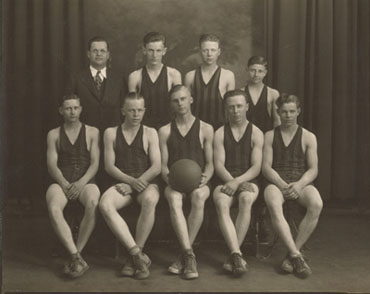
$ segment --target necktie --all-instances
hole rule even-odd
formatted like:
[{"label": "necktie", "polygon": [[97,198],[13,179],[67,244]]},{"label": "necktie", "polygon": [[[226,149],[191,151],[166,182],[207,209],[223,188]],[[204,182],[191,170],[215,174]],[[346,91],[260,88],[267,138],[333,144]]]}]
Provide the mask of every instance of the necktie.
[{"label": "necktie", "polygon": [[98,71],[97,72],[97,73],[94,79],[96,86],[98,90],[99,91],[100,91],[102,84],[102,80],[100,76],[100,73],[102,72]]}]

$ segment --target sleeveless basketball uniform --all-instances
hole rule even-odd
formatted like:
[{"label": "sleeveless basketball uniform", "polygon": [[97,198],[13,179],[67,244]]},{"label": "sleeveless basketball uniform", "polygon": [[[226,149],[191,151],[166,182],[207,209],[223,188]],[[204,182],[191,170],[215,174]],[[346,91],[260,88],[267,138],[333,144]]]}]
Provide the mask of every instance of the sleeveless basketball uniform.
[{"label": "sleeveless basketball uniform", "polygon": [[298,181],[307,170],[307,166],[306,162],[305,155],[302,149],[302,127],[298,126],[296,133],[291,141],[288,146],[285,146],[281,134],[280,125],[274,129],[273,148],[273,159],[272,168],[279,174],[282,179],[288,183]]},{"label": "sleeveless basketball uniform", "polygon": [[259,98],[255,106],[254,104],[249,91],[248,86],[245,87],[245,91],[249,104],[249,108],[247,112],[247,119],[255,125],[264,133],[274,128],[273,127],[273,118],[269,114],[267,110],[267,87],[265,84]]},{"label": "sleeveless basketball uniform", "polygon": [[143,125],[141,125],[132,143],[129,145],[126,140],[123,134],[121,125],[117,127],[116,138],[115,154],[116,158],[115,160],[115,164],[120,170],[126,174],[136,178],[140,177],[146,170],[150,168],[151,164],[149,157],[146,153],[143,146]]},{"label": "sleeveless basketball uniform", "polygon": [[[71,183],[76,181],[80,179],[86,172],[90,165],[90,153],[87,148],[86,137],[86,129],[85,124],[82,124],[77,138],[74,144],[71,143],[65,132],[64,125],[61,125],[59,135],[59,143],[58,160],[57,165],[61,171],[66,180]],[[89,181],[89,183],[94,182],[94,178]]]},{"label": "sleeveless basketball uniform", "polygon": [[193,123],[187,134],[183,137],[177,127],[175,120],[171,121],[171,128],[170,135],[167,142],[168,152],[169,156],[168,163],[168,167],[171,168],[172,164],[178,160],[183,159],[189,159],[193,160],[198,163],[202,170],[204,170],[205,162],[204,150],[202,148],[201,143],[199,138],[200,126],[200,121],[197,117]]},{"label": "sleeveless basketball uniform", "polygon": [[145,66],[142,68],[142,72],[141,93],[145,99],[145,103],[146,111],[143,120],[143,124],[158,129],[162,126],[170,122],[172,118],[170,108],[168,96],[168,88],[167,67],[164,65],[156,81],[153,83],[149,75]]},{"label": "sleeveless basketball uniform", "polygon": [[216,70],[212,77],[206,85],[202,76],[201,67],[198,67],[195,72],[194,81],[192,92],[192,96],[194,100],[192,107],[193,114],[201,120],[206,122],[212,125],[215,130],[224,124],[224,116],[223,99],[221,94],[219,90],[219,83],[221,71],[221,66]]}]

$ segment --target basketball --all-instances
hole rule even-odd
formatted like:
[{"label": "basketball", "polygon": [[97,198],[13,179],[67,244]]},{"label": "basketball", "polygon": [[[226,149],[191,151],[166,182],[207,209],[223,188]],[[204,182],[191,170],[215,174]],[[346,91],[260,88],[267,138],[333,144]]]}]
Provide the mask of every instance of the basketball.
[{"label": "basketball", "polygon": [[184,193],[189,193],[199,186],[201,179],[202,175],[202,171],[199,165],[195,161],[188,159],[181,159],[172,164],[170,168],[169,175],[169,183],[172,188],[177,191]]}]

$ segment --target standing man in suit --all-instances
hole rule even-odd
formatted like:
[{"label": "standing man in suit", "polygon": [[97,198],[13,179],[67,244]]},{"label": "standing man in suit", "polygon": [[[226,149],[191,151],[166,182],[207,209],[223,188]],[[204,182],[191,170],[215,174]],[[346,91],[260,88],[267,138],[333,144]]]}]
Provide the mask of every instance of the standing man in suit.
[{"label": "standing man in suit", "polygon": [[147,63],[141,68],[131,73],[128,79],[128,87],[130,92],[136,92],[141,93],[145,100],[146,110],[143,123],[148,126],[156,128],[157,130],[162,126],[170,122],[172,118],[170,108],[168,102],[168,93],[173,86],[181,83],[181,75],[179,71],[171,67],[165,65],[162,60],[167,51],[166,43],[166,39],[163,34],[156,32],[150,32],[144,36],[143,43],[143,53]]},{"label": "standing man in suit", "polygon": [[121,123],[120,114],[120,109],[126,90],[124,76],[113,71],[108,65],[110,58],[109,43],[105,38],[97,36],[88,41],[87,55],[90,65],[77,74],[71,76],[66,88],[66,94],[75,94],[79,96],[84,110],[80,119],[87,124],[98,128],[100,132],[101,136],[106,128],[115,126]]}]

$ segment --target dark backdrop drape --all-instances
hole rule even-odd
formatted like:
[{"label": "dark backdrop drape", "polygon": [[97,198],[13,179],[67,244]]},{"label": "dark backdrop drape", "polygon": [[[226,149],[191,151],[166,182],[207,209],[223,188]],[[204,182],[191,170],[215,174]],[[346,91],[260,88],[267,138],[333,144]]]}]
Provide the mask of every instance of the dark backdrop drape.
[{"label": "dark backdrop drape", "polygon": [[266,46],[272,72],[269,76],[270,83],[282,92],[294,93],[303,98],[303,116],[300,121],[317,135],[320,173],[317,183],[324,199],[346,200],[350,199],[361,205],[369,202],[370,130],[370,94],[369,90],[370,80],[369,70],[370,66],[369,49],[370,23],[369,12],[370,2],[365,0],[352,1],[340,0],[266,0]]},{"label": "dark backdrop drape", "polygon": [[179,69],[183,74],[199,62],[196,49],[198,36],[204,32],[216,32],[223,41],[222,65],[235,71],[238,87],[245,83],[245,67],[248,56],[265,54],[269,61],[268,84],[282,92],[294,93],[303,98],[303,113],[301,120],[304,126],[317,134],[319,149],[320,173],[317,184],[325,200],[369,200],[370,98],[369,89],[370,80],[369,35],[369,2],[365,0],[264,0],[204,0],[144,0],[140,1],[90,0],[3,0],[3,59],[1,112],[1,185],[4,195],[11,199],[32,199],[38,208],[43,202],[47,175],[45,166],[46,132],[58,124],[57,102],[62,94],[68,75],[87,65],[86,44],[90,37],[97,34],[104,35],[111,41],[112,65],[127,73],[141,64],[140,43],[143,35],[150,30],[158,30],[164,32],[170,40],[166,63]]}]

